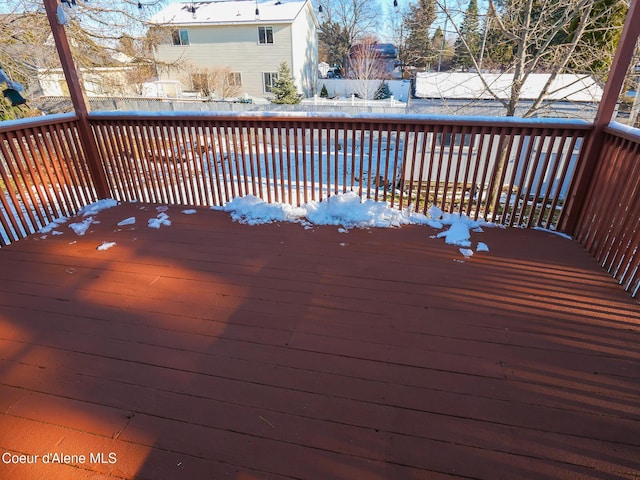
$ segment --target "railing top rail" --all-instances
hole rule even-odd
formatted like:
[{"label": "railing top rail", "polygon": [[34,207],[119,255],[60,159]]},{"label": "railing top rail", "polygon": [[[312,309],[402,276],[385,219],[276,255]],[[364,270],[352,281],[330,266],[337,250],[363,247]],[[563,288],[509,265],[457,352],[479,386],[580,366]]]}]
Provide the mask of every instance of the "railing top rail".
[{"label": "railing top rail", "polygon": [[62,114],[56,114],[33,117],[15,120],[0,121],[0,133],[22,130],[22,129],[46,125],[50,125],[64,123],[77,120],[78,118],[75,113],[66,113]]},{"label": "railing top rail", "polygon": [[640,143],[640,128],[636,128],[632,127],[616,122],[611,122],[604,130],[605,132],[622,138],[636,143]]},{"label": "railing top rail", "polygon": [[181,121],[207,120],[228,121],[246,121],[296,123],[345,123],[374,124],[387,123],[411,125],[442,125],[453,126],[531,128],[568,128],[589,131],[593,125],[585,120],[573,119],[549,118],[531,118],[476,116],[468,116],[460,117],[444,115],[392,114],[363,113],[354,115],[305,112],[240,112],[236,113],[222,112],[161,112],[121,111],[119,112],[92,112],[89,116],[90,120],[113,120],[120,119],[146,121],[168,120]]}]

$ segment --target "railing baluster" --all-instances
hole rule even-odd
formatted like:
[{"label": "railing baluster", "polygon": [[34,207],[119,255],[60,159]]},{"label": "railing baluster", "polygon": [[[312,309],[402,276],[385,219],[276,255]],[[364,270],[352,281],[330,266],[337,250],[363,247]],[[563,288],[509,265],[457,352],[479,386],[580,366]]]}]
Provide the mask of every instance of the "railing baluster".
[{"label": "railing baluster", "polygon": [[[308,203],[310,199],[308,194],[310,186],[309,183],[310,168],[309,163],[313,164],[313,150],[309,134],[311,129],[303,124],[299,127],[301,132],[301,143],[302,155],[301,159],[302,163],[303,193],[303,203]],[[309,151],[307,146],[307,145],[309,145]]]},{"label": "railing baluster", "polygon": [[252,194],[260,198],[263,198],[262,189],[262,181],[259,157],[259,144],[257,134],[257,128],[254,122],[246,126],[247,129],[249,161],[252,184]]},{"label": "railing baluster", "polygon": [[[539,137],[536,130],[528,129],[517,135],[513,135],[513,139],[518,138],[518,145],[508,181],[504,210],[505,222],[507,217],[509,218],[507,224],[512,227],[516,218],[520,219],[523,210],[526,210],[526,200],[520,206],[520,201],[522,189],[527,177],[530,160]],[[510,157],[507,157],[504,168],[505,172],[509,170],[508,165],[512,163]],[[504,185],[503,181],[498,185]],[[526,147],[525,154],[522,153]],[[511,200],[513,196],[513,204]]]}]

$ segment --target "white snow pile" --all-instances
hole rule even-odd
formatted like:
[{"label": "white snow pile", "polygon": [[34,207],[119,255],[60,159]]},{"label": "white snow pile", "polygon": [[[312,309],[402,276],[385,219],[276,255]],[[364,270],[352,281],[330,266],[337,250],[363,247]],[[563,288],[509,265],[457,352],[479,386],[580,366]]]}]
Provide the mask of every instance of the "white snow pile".
[{"label": "white snow pile", "polygon": [[[86,218],[80,222],[69,224],[69,227],[78,235],[84,235],[91,224],[100,223],[91,217],[102,210],[119,205],[117,201],[113,199],[103,199],[83,207],[79,210],[78,214],[89,218]],[[46,234],[51,233],[54,235],[60,235],[63,233],[55,229],[61,226],[69,220],[69,217],[61,216],[40,229],[38,233]]]},{"label": "white snow pile", "polygon": [[81,236],[85,234],[91,224],[101,223],[92,217],[103,210],[117,206],[118,202],[113,199],[104,199],[85,206],[79,210],[78,214],[86,218],[80,222],[69,224],[69,226],[77,235]]},{"label": "white snow pile", "polygon": [[268,223],[287,221],[288,222],[301,222],[304,218],[307,210],[303,207],[295,207],[290,205],[278,203],[268,203],[252,195],[248,195],[244,197],[236,197],[221,207],[210,207],[214,210],[218,210],[228,212],[233,220],[250,225],[256,225]]},{"label": "white snow pile", "polygon": [[102,243],[96,248],[98,251],[102,251],[107,250],[111,248],[116,245],[116,242],[106,242],[106,241]]},{"label": "white snow pile", "polygon": [[55,235],[62,233],[56,230],[56,229],[68,221],[68,217],[61,216],[61,217],[55,219],[45,226],[38,230],[38,233],[45,234],[52,233]]},{"label": "white snow pile", "polygon": [[[392,208],[386,203],[369,199],[362,200],[354,191],[329,197],[320,202],[312,201],[298,207],[280,203],[268,203],[252,195],[235,198],[222,207],[212,207],[212,209],[230,213],[233,220],[250,225],[278,222],[298,222],[308,229],[312,225],[337,225],[339,233],[348,233],[350,228],[364,228],[377,227],[386,228],[412,224],[425,224],[437,229],[449,228],[440,232],[431,238],[443,238],[447,244],[458,246],[461,254],[466,260],[474,255],[471,239],[471,232],[483,232],[482,227],[495,227],[499,225],[482,220],[473,220],[462,214],[453,214],[445,213],[437,207],[433,206],[429,209],[428,215],[413,212],[410,206],[403,210]],[[475,252],[488,252],[489,248],[484,242],[477,242]],[[341,243],[342,247],[349,244]]]},{"label": "white snow pile", "polygon": [[136,222],[136,217],[132,216],[133,217],[129,217],[121,221],[116,225],[118,226],[125,226],[134,225]]},{"label": "white snow pile", "polygon": [[83,216],[95,215],[101,211],[110,208],[114,207],[118,205],[117,201],[113,199],[103,199],[88,205],[80,209],[78,213]]},{"label": "white snow pile", "polygon": [[91,215],[80,222],[72,223],[67,226],[72,229],[77,235],[82,236],[86,233],[91,224],[96,223],[101,223],[95,219]]},{"label": "white snow pile", "polygon": [[362,200],[354,191],[333,196],[321,202],[309,202],[306,207],[306,219],[316,225],[339,225],[345,228],[360,228],[379,227],[383,228],[396,227],[408,224],[426,224],[430,220],[425,215],[413,212],[410,207],[404,210],[393,209],[385,202],[376,201],[372,199]]},{"label": "white snow pile", "polygon": [[472,249],[464,248],[460,248],[459,250],[462,255],[463,255],[465,259],[470,257],[473,256],[474,253]]},{"label": "white snow pile", "polygon": [[378,202],[371,199],[362,200],[355,192],[349,192],[332,196],[320,202],[312,201],[297,207],[290,205],[278,203],[268,203],[252,195],[235,198],[222,207],[211,207],[215,209],[230,213],[233,220],[251,225],[284,221],[301,223],[305,226],[309,224],[342,226],[342,230],[352,228],[387,227],[397,227],[408,224],[428,224],[431,220],[424,215],[412,212],[410,208],[401,211],[391,207],[385,202]]},{"label": "white snow pile", "polygon": [[[467,248],[471,246],[471,231],[478,232],[482,232],[482,227],[495,227],[498,225],[482,220],[473,220],[462,214],[454,214],[444,213],[438,207],[432,206],[429,211],[431,219],[430,225],[435,228],[442,228],[448,225],[448,230],[440,231],[435,238],[444,238],[447,244],[454,245]],[[488,251],[487,245],[483,243],[479,243],[477,247],[477,251]],[[472,256],[466,252],[461,252],[465,257]]]},{"label": "white snow pile", "polygon": [[154,218],[150,218],[148,221],[148,227],[151,228],[159,229],[162,225],[169,226],[173,223],[170,220],[168,215],[163,211]]}]

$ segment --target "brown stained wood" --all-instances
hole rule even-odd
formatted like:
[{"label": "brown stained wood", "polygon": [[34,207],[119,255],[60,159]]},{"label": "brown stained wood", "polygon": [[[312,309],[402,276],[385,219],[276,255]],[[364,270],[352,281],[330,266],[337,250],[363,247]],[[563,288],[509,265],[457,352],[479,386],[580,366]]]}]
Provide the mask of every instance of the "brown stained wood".
[{"label": "brown stained wood", "polygon": [[[224,213],[201,208],[193,216],[180,213],[187,207],[169,206],[170,226],[148,229],[147,220],[158,215],[154,204],[131,203],[100,212],[87,234],[78,237],[64,224],[59,235],[35,235],[0,249],[0,451],[39,455],[49,452],[83,455],[116,452],[117,463],[35,464],[0,463],[0,478],[243,479],[358,479],[637,478],[640,474],[640,308],[578,243],[540,230],[489,228],[472,236],[473,243],[484,242],[491,249],[464,260],[458,249],[433,237],[438,231],[424,226],[339,232],[333,225],[306,230],[298,224],[241,225]],[[117,227],[117,222],[135,215],[136,225]],[[95,249],[105,241],[117,242],[110,250]]]}]

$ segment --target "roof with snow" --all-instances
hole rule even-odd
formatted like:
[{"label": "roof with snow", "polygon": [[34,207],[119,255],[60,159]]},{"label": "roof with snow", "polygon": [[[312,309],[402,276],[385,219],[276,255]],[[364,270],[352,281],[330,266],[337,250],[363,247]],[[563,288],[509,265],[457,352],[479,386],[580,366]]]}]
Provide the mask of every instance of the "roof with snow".
[{"label": "roof with snow", "polygon": [[[477,99],[495,99],[491,92],[495,93],[500,99],[508,99],[513,79],[513,74],[497,74],[483,73],[482,76],[489,88],[484,85],[478,73],[444,72],[418,72],[416,79],[416,96],[420,98]],[[586,75],[566,74],[560,74],[552,82],[548,98],[554,100],[561,100],[579,102],[599,102],[602,96],[603,90],[592,77]],[[530,74],[522,87],[521,100],[536,100],[552,74]]]},{"label": "roof with snow", "polygon": [[[277,23],[291,23],[300,13],[308,2],[304,1],[271,0],[264,2],[257,2],[253,0],[234,0],[236,1],[184,2],[177,2],[169,5],[150,19],[148,23],[157,24],[190,25],[233,24],[264,22]],[[259,11],[259,17],[255,15],[257,7]]]}]

